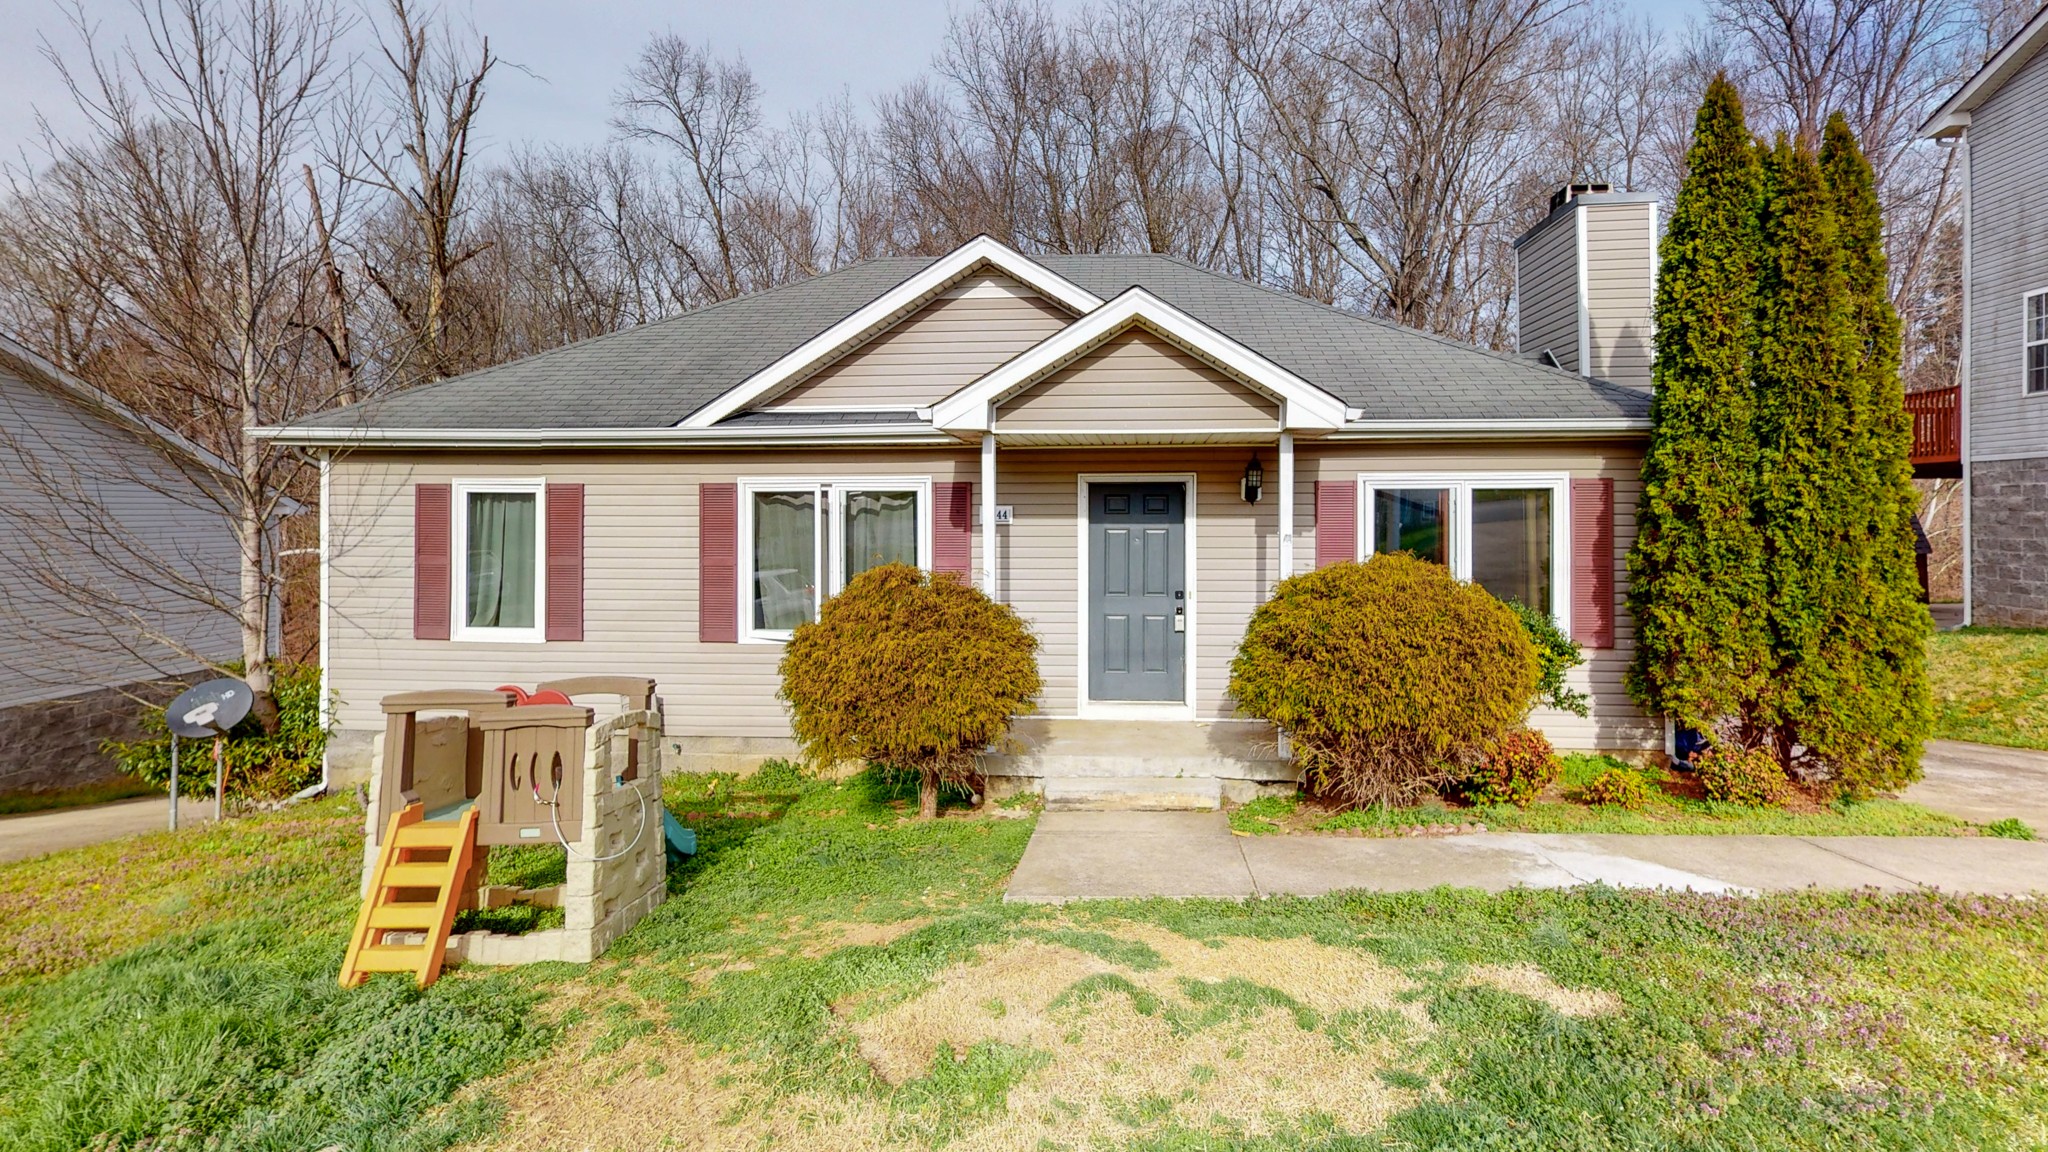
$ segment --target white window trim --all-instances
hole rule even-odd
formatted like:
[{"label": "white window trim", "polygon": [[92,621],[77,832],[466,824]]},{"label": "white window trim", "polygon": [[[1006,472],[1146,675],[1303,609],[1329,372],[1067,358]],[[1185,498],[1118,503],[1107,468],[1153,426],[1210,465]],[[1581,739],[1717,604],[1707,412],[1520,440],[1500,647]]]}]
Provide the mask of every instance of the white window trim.
[{"label": "white window trim", "polygon": [[[1195,721],[1196,717],[1200,601],[1198,597],[1197,531],[1198,475],[1194,473],[1083,473],[1076,476],[1077,514],[1077,613],[1076,714],[1083,719],[1107,719]],[[1184,560],[1186,628],[1183,657],[1183,698],[1179,701],[1094,701],[1090,696],[1089,602],[1090,528],[1089,505],[1091,484],[1149,483],[1181,483],[1184,487]]]},{"label": "white window trim", "polygon": [[[452,487],[453,552],[451,570],[452,640],[461,642],[541,644],[546,640],[547,574],[545,480],[526,478],[522,479],[482,479],[454,481]],[[535,588],[534,624],[531,628],[473,627],[467,625],[468,499],[473,494],[532,494],[535,499]]]},{"label": "white window trim", "polygon": [[1360,472],[1357,485],[1358,560],[1370,557],[1375,534],[1372,493],[1376,489],[1449,489],[1452,493],[1452,530],[1449,548],[1451,573],[1460,580],[1471,581],[1470,531],[1472,523],[1473,490],[1477,489],[1546,489],[1552,492],[1552,618],[1568,636],[1571,632],[1571,580],[1573,565],[1570,535],[1570,476],[1565,473],[1537,472],[1440,472],[1436,473]]},{"label": "white window trim", "polygon": [[2020,393],[2023,398],[2048,396],[2048,387],[2037,391],[2029,389],[2028,370],[2028,354],[2031,349],[2045,342],[2029,339],[2029,309],[2032,301],[2038,297],[2048,297],[2048,285],[2030,290],[2022,294],[2020,309],[2021,354],[2019,358],[2019,373]]},{"label": "white window trim", "polygon": [[933,478],[929,476],[854,476],[850,475],[749,478],[740,481],[737,553],[739,641],[745,644],[786,645],[794,630],[759,629],[753,626],[754,551],[754,493],[811,491],[829,526],[814,541],[814,571],[821,576],[820,604],[843,588],[845,581],[841,522],[843,493],[882,490],[916,490],[919,500],[917,533],[918,567],[927,571],[931,568],[935,512],[933,506]]}]

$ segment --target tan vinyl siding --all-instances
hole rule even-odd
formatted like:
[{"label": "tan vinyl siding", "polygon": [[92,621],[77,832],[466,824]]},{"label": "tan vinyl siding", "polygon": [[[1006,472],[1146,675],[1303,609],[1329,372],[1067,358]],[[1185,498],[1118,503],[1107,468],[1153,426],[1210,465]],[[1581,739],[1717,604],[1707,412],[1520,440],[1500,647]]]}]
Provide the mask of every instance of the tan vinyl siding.
[{"label": "tan vinyl siding", "polygon": [[1247,455],[1243,450],[1156,449],[1070,450],[1000,450],[997,502],[1013,507],[1013,523],[997,530],[1001,596],[1029,620],[1042,643],[1043,711],[1054,716],[1073,716],[1078,709],[1079,619],[1081,589],[1079,475],[1195,475],[1193,602],[1195,645],[1189,654],[1196,671],[1195,713],[1202,719],[1230,718],[1234,712],[1225,697],[1229,663],[1251,613],[1278,578],[1277,509],[1271,499],[1249,506],[1240,499],[1239,484]]},{"label": "tan vinyl siding", "polygon": [[766,409],[880,409],[928,406],[1066,326],[1070,318],[1058,307],[1012,279],[995,273],[969,276],[923,308],[760,407]]},{"label": "tan vinyl siding", "polygon": [[[240,636],[230,616],[191,597],[189,584],[156,577],[166,566],[211,592],[216,603],[230,600],[236,587],[238,552],[227,520],[191,489],[190,481],[163,462],[141,438],[0,367],[0,500],[14,516],[0,517],[0,708],[193,671],[199,663],[178,648],[221,659],[239,653]],[[111,626],[104,616],[84,613],[36,577],[53,563],[63,564],[147,618]],[[33,531],[34,523],[68,523],[81,534],[91,521],[75,511],[49,507],[53,496],[67,506],[91,490],[97,513],[118,528],[92,541],[107,562],[86,561],[86,541]],[[176,648],[141,637],[130,624],[172,637]],[[49,552],[40,552],[30,535],[40,535]]]},{"label": "tan vinyl siding", "polygon": [[1477,472],[1561,473],[1573,477],[1608,477],[1615,482],[1615,648],[1587,651],[1588,662],[1571,673],[1572,685],[1593,695],[1591,714],[1587,719],[1544,708],[1530,717],[1561,749],[1622,749],[1661,747],[1661,727],[1630,702],[1621,680],[1633,652],[1634,626],[1624,607],[1627,592],[1626,555],[1634,539],[1636,507],[1640,497],[1641,447],[1632,443],[1558,443],[1554,444],[1298,445],[1297,468],[1295,569],[1308,572],[1314,565],[1314,484],[1319,480],[1355,482],[1360,472],[1444,473]]},{"label": "tan vinyl siding", "polygon": [[1518,348],[1530,360],[1538,360],[1546,349],[1553,353],[1562,369],[1578,371],[1578,293],[1575,219],[1569,214],[1562,214],[1550,220],[1543,230],[1517,249]]},{"label": "tan vinyl siding", "polygon": [[[669,735],[787,737],[786,717],[775,695],[781,645],[698,643],[698,485],[757,477],[929,476],[936,482],[974,479],[978,465],[971,450],[815,450],[806,452],[427,455],[412,459],[356,452],[332,464],[329,683],[340,699],[337,717],[344,728],[373,731],[382,727],[377,703],[387,693],[443,687],[495,687],[574,675],[611,673],[652,676],[666,700]],[[515,644],[414,640],[412,628],[413,485],[464,479],[529,479],[585,484],[584,642]]]},{"label": "tan vinyl siding", "polygon": [[1589,204],[1580,205],[1585,231],[1589,359],[1588,374],[1615,382],[1644,387],[1649,386],[1652,351],[1651,325],[1655,243],[1651,221],[1653,206],[1645,203]]},{"label": "tan vinyl siding", "polygon": [[1090,430],[1113,429],[1174,430],[1263,429],[1277,427],[1278,404],[1149,330],[1132,327],[1001,405],[997,418],[1000,430]]},{"label": "tan vinyl siding", "polygon": [[1971,247],[1969,297],[1971,336],[1969,375],[1970,457],[1976,461],[2048,456],[2048,393],[2028,395],[2024,392],[2022,319],[2025,294],[2048,288],[2048,214],[2041,210],[2048,187],[2048,143],[2042,128],[2048,121],[2048,52],[2031,60],[1972,115],[1968,132]]},{"label": "tan vinyl siding", "polygon": [[[342,727],[364,733],[378,729],[377,700],[389,692],[437,687],[487,687],[581,674],[622,673],[655,677],[667,702],[670,736],[778,739],[787,736],[786,716],[775,696],[779,644],[702,644],[697,641],[697,485],[755,477],[916,476],[979,483],[978,453],[961,449],[662,453],[447,454],[405,459],[361,452],[334,462],[331,474],[332,563],[329,667]],[[1079,710],[1080,475],[1195,475],[1193,588],[1195,713],[1203,719],[1229,718],[1228,665],[1250,614],[1279,578],[1277,468],[1264,448],[1268,498],[1253,506],[1238,493],[1248,449],[1004,449],[998,452],[997,502],[1012,509],[1012,523],[997,528],[999,595],[1026,617],[1041,640],[1045,714],[1072,715]],[[413,483],[533,478],[585,484],[585,642],[514,645],[411,639]],[[1295,568],[1306,571],[1314,560],[1313,490],[1318,479],[1353,479],[1361,471],[1548,471],[1616,479],[1616,565],[1631,541],[1639,449],[1621,445],[1342,445],[1307,443],[1297,449]],[[1617,618],[1617,647],[1574,675],[1598,697],[1591,720],[1541,714],[1537,720],[1563,748],[1654,745],[1657,732],[1627,702],[1619,684],[1633,632],[1623,616]]]}]

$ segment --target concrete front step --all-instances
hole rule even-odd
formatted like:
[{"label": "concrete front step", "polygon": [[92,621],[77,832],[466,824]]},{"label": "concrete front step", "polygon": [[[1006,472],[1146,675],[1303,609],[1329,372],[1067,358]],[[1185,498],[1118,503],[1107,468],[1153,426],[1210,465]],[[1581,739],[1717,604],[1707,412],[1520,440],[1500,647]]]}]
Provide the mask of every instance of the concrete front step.
[{"label": "concrete front step", "polygon": [[1017,724],[1005,749],[982,758],[984,775],[1026,778],[1217,778],[1263,782],[1283,782],[1295,779],[1293,764],[1280,752],[1278,736],[1269,725],[1239,722],[1090,720],[1026,718]]},{"label": "concrete front step", "polygon": [[1222,779],[1215,777],[1147,777],[1127,776],[1057,777],[1048,776],[1043,779],[1043,796],[1047,811],[1172,811],[1213,810],[1220,807],[1223,797]]}]

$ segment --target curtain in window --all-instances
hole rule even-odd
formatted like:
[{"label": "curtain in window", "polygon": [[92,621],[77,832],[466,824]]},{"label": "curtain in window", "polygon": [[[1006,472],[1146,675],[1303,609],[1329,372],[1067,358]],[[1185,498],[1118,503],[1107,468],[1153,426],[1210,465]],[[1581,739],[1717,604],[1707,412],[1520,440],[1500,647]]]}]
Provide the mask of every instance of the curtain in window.
[{"label": "curtain in window", "polygon": [[1450,491],[1446,489],[1375,489],[1374,493],[1373,552],[1406,551],[1422,559],[1449,567]]},{"label": "curtain in window", "polygon": [[818,526],[816,495],[810,491],[793,492],[757,492],[753,494],[753,627],[766,630],[786,630],[813,619],[817,600],[816,545]]},{"label": "curtain in window", "polygon": [[848,580],[872,567],[898,562],[913,565],[918,564],[918,493],[914,490],[901,491],[851,491],[843,493],[844,521],[843,536],[844,576]]},{"label": "curtain in window", "polygon": [[1548,489],[1475,489],[1472,494],[1472,579],[1500,599],[1513,600],[1545,612],[1555,611],[1552,602],[1552,491]]},{"label": "curtain in window", "polygon": [[497,493],[475,492],[467,496],[466,624],[475,628],[532,628],[536,617],[536,523],[537,497],[532,493]]}]

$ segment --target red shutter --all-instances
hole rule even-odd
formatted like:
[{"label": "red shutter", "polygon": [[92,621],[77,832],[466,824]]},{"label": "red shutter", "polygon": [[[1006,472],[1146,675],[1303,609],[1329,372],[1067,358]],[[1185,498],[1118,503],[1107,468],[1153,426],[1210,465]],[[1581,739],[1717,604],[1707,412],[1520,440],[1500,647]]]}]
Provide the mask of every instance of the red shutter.
[{"label": "red shutter", "polygon": [[452,487],[447,484],[420,484],[415,486],[413,636],[422,640],[446,640],[450,638],[451,620],[451,513]]},{"label": "red shutter", "polygon": [[932,571],[936,573],[952,573],[969,580],[972,574],[973,517],[972,510],[974,484],[967,482],[943,482],[934,484],[935,513],[933,522]]},{"label": "red shutter", "polygon": [[731,483],[700,485],[699,593],[700,641],[708,643],[735,643],[738,635],[738,586],[737,571],[738,529],[738,485]]},{"label": "red shutter", "polygon": [[1602,649],[1614,647],[1615,584],[1614,503],[1613,480],[1606,478],[1574,478],[1570,483],[1572,572],[1571,616],[1573,639],[1588,648]]},{"label": "red shutter", "polygon": [[583,552],[585,487],[581,484],[549,484],[545,488],[546,516],[546,575],[545,638],[549,641],[582,641],[584,637],[583,603],[584,599],[584,575]]},{"label": "red shutter", "polygon": [[1357,558],[1358,485],[1351,481],[1318,481],[1315,486],[1315,567],[1320,568]]}]

